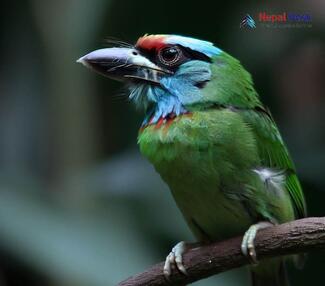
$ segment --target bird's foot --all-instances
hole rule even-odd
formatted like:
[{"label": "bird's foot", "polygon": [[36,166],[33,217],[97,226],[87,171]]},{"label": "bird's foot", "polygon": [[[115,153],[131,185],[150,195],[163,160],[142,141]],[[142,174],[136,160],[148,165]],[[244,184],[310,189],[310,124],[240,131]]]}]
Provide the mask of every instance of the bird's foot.
[{"label": "bird's foot", "polygon": [[187,275],[187,272],[183,264],[183,254],[190,248],[190,244],[183,241],[182,241],[178,243],[172,248],[172,250],[166,258],[163,270],[164,275],[168,281],[171,274],[173,268],[174,270],[176,267],[179,271],[185,275]]},{"label": "bird's foot", "polygon": [[258,224],[251,225],[244,235],[241,246],[241,250],[244,255],[249,258],[252,264],[258,264],[258,262],[255,247],[254,242],[256,235],[259,230],[267,228],[272,226],[274,225],[270,222],[264,221],[260,222],[256,223]]}]

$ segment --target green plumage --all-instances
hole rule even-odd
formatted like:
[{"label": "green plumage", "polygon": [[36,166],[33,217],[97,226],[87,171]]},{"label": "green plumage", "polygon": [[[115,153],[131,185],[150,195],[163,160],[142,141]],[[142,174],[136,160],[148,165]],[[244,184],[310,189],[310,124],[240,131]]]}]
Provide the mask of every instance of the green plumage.
[{"label": "green plumage", "polygon": [[[141,151],[151,162],[164,180],[168,184],[177,203],[192,231],[200,241],[220,240],[244,233],[251,225],[259,221],[267,220],[276,223],[281,223],[306,216],[306,209],[303,194],[295,173],[295,169],[277,128],[269,112],[263,107],[253,86],[251,77],[242,67],[239,62],[227,54],[223,53],[216,57],[211,65],[212,79],[202,90],[203,98],[200,103],[185,106],[190,112],[160,126],[150,125],[140,131],[138,141]],[[267,185],[254,170],[260,168],[274,170],[283,180],[280,187]],[[278,263],[273,269],[279,267]],[[258,281],[254,285],[260,285]]]},{"label": "green plumage", "polygon": [[163,126],[159,128],[152,126],[145,128],[139,137],[139,142],[142,153],[148,157],[167,184],[169,185],[177,203],[194,232],[199,238],[212,240],[223,239],[245,232],[251,224],[264,218],[279,222],[292,220],[294,215],[289,193],[284,193],[280,196],[276,193],[266,191],[264,184],[255,173],[250,170],[261,165],[262,161],[259,154],[258,144],[253,129],[245,121],[243,114],[225,109],[220,110],[198,111],[189,116],[186,115],[179,117],[168,127]]}]

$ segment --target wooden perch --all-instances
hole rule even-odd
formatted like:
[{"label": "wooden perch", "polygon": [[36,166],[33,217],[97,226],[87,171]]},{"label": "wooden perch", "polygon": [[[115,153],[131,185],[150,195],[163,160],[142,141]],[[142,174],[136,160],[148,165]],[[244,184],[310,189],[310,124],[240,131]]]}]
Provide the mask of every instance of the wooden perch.
[{"label": "wooden perch", "polygon": [[[190,250],[184,254],[183,259],[188,275],[187,277],[176,270],[174,270],[168,282],[163,275],[163,267],[164,263],[162,262],[151,267],[143,273],[138,274],[123,281],[117,285],[122,286],[159,285],[183,285],[226,271],[245,265],[249,264],[248,260],[241,252],[240,248],[242,237],[231,238],[225,241],[214,243]],[[314,249],[320,249],[325,248],[325,217],[320,218],[315,217],[297,220],[265,229],[258,232],[255,243],[258,259],[261,260],[272,257],[307,252]]]}]

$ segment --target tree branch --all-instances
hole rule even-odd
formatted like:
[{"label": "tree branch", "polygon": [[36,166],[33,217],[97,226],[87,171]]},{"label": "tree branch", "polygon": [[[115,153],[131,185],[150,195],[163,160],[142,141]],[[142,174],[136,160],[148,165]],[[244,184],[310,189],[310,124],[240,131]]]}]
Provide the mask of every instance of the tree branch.
[{"label": "tree branch", "polygon": [[[193,249],[184,254],[183,259],[184,264],[188,273],[188,277],[175,270],[172,274],[169,282],[164,278],[163,271],[163,262],[153,266],[144,272],[136,275],[118,284],[120,286],[161,285],[184,285],[219,273],[245,265],[249,263],[248,259],[241,253],[240,244],[241,246],[242,236],[234,238]],[[258,232],[255,242],[258,258],[260,260],[272,257],[307,252],[314,249],[325,248],[325,217],[319,218],[314,217],[302,219],[279,225],[262,230]]]}]

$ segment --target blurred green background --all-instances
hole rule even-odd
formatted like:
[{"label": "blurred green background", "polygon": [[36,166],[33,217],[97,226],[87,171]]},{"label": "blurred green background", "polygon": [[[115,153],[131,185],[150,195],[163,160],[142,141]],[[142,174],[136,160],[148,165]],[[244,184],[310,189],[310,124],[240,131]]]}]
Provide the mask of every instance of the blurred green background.
[{"label": "blurred green background", "polygon": [[[306,195],[310,215],[321,216],[325,214],[325,151],[324,42],[325,20],[325,1],[273,1],[266,4],[259,1],[228,1],[222,2],[202,0],[172,1],[65,0],[53,1],[2,1],[0,12],[0,50],[1,54],[0,75],[0,286],[34,285],[55,286],[113,285],[163,259],[175,243],[181,240],[193,240],[166,186],[145,159],[141,157],[136,145],[137,130],[142,120],[142,114],[138,114],[128,102],[121,85],[90,72],[74,61],[91,50],[106,46],[104,38],[115,37],[132,43],[144,33],[170,33],[187,35],[212,41],[218,46],[239,59],[252,74],[262,99],[271,109],[295,161]],[[270,29],[258,27],[254,30],[240,29],[239,24],[246,12],[255,17],[260,10],[270,13],[292,12],[309,13],[312,17],[312,28]],[[322,274],[325,264],[324,252],[311,253],[303,272],[290,268],[293,285],[324,285]],[[249,276],[243,269],[230,272],[199,282],[194,285],[249,285]]]}]

